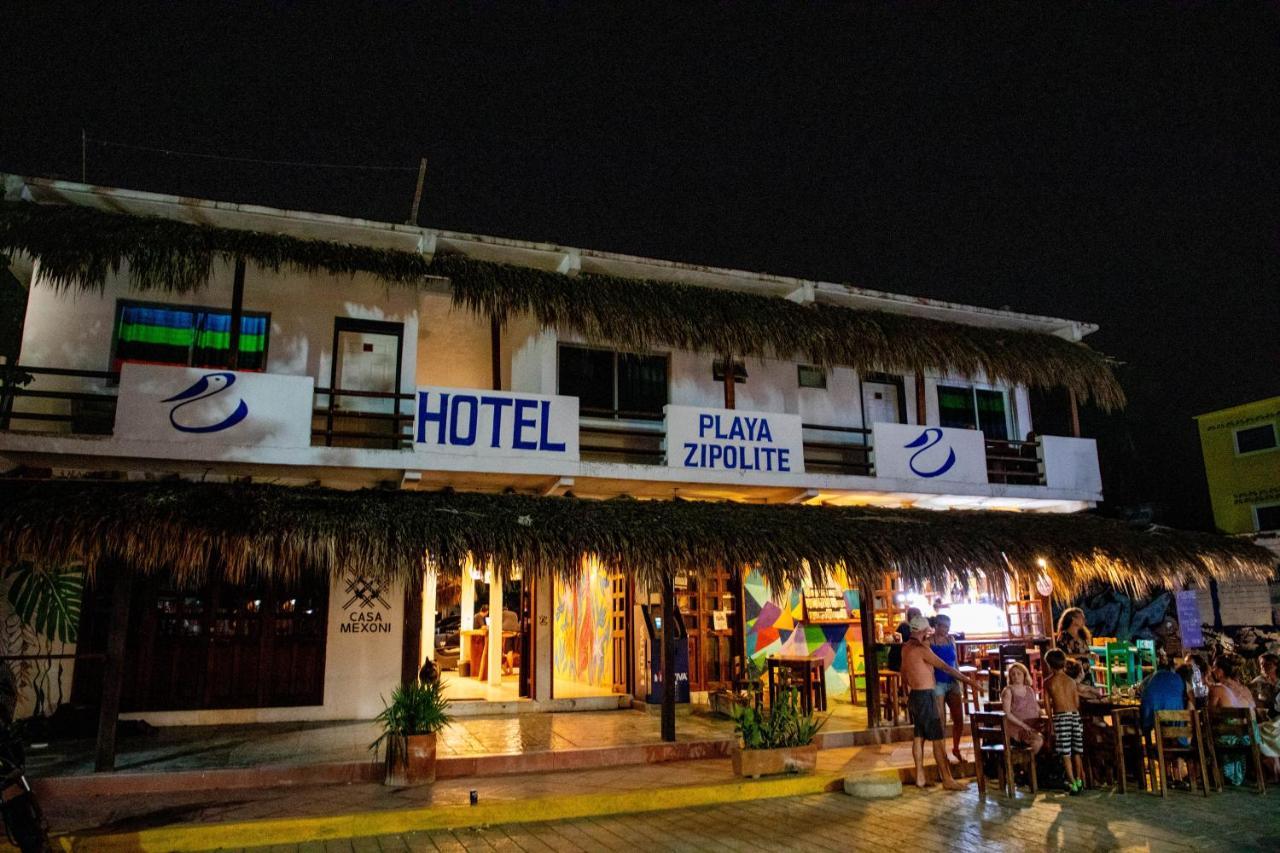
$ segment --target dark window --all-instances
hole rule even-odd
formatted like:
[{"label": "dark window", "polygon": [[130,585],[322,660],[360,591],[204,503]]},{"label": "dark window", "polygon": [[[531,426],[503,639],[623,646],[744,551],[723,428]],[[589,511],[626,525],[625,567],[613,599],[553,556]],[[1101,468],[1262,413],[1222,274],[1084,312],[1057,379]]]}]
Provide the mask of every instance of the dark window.
[{"label": "dark window", "polygon": [[666,356],[645,355],[561,344],[559,348],[558,373],[558,393],[579,398],[580,414],[584,416],[644,419],[661,418],[668,399],[668,366]]},{"label": "dark window", "polygon": [[1270,506],[1256,506],[1254,509],[1258,531],[1269,531],[1280,530],[1280,505],[1272,505]]},{"label": "dark window", "polygon": [[798,383],[800,388],[827,389],[827,381],[826,370],[822,367],[806,365],[798,365]]},{"label": "dark window", "polygon": [[[114,352],[111,369],[118,370],[123,362],[131,362],[201,367],[224,367],[229,366],[231,317],[229,311],[192,306],[155,304],[119,301],[114,336]],[[245,312],[241,319],[241,332],[237,370],[260,371],[265,370],[270,323],[269,313]]]},{"label": "dark window", "polygon": [[1274,424],[1265,424],[1260,426],[1242,429],[1235,431],[1236,453],[1242,454],[1274,449],[1277,445],[1277,439]]},{"label": "dark window", "polygon": [[960,386],[941,386],[937,387],[941,426],[945,427],[982,430],[986,438],[1005,440],[1009,438],[1009,422],[1006,395],[1001,391]]}]

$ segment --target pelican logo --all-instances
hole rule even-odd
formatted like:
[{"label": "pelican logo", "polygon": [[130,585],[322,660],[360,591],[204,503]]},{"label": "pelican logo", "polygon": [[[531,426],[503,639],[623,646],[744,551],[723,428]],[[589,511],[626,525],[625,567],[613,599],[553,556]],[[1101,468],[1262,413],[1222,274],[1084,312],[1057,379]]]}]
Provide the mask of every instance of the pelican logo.
[{"label": "pelican logo", "polygon": [[953,448],[948,447],[946,460],[938,467],[932,470],[918,468],[916,464],[917,458],[942,442],[943,434],[942,430],[938,428],[927,428],[915,439],[905,445],[905,449],[918,448],[908,461],[908,465],[911,471],[922,478],[931,478],[940,476],[950,470],[956,464],[956,456]]},{"label": "pelican logo", "polygon": [[[184,391],[160,402],[167,403],[178,403],[169,411],[170,424],[179,432],[201,434],[218,432],[231,428],[245,419],[250,412],[246,403],[242,398],[231,413],[221,417],[226,406],[205,406],[197,405],[225,393],[236,381],[236,374],[229,372],[217,372],[204,375]],[[195,408],[181,416],[184,422],[180,422],[179,410],[194,404]],[[221,416],[219,420],[212,423],[201,422],[212,416]]]}]

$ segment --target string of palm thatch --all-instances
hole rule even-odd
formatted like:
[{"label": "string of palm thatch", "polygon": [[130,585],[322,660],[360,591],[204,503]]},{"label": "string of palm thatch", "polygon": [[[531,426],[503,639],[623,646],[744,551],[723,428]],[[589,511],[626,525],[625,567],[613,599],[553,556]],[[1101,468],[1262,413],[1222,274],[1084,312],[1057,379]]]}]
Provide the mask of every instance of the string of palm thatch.
[{"label": "string of palm thatch", "polygon": [[799,355],[816,364],[849,366],[861,372],[938,372],[1038,388],[1067,388],[1107,411],[1124,406],[1124,394],[1105,357],[1086,346],[1044,333],[982,327],[899,314],[818,303],[803,304],[775,297],[673,283],[593,274],[568,275],[529,268],[474,260],[458,255],[437,255],[432,264],[432,272],[450,278],[455,300],[479,315],[504,319],[524,313],[533,314],[542,326],[574,331],[592,341],[644,349],[659,344],[682,349],[745,356],[790,358]]},{"label": "string of palm thatch", "polygon": [[1123,523],[1085,515],[908,510],[619,499],[598,502],[579,498],[381,490],[349,491],[254,484],[167,482],[7,481],[0,483],[0,566],[25,559],[53,565],[124,566],[146,575],[166,573],[183,583],[197,583],[215,574],[237,583],[256,576],[288,582],[313,574],[332,576],[348,570],[364,575],[403,580],[419,578],[427,554],[442,576],[457,576],[470,559],[509,575],[517,565],[525,574],[576,577],[585,559],[595,558],[654,587],[659,578],[682,572],[700,574],[717,567],[759,571],[774,590],[816,581],[838,571],[866,588],[878,588],[884,572],[901,575],[908,584],[966,582],[979,571],[992,580],[1012,576],[1028,581],[1047,572],[1063,597],[1099,582],[1138,592],[1157,587],[1271,576],[1273,559],[1268,552],[1244,540],[1166,529],[1135,529]]},{"label": "string of palm thatch", "polygon": [[364,247],[72,207],[9,202],[0,205],[0,252],[22,251],[40,259],[43,276],[56,286],[102,290],[108,274],[127,268],[133,285],[140,290],[193,291],[205,287],[215,260],[239,256],[263,268],[371,274],[393,283],[419,286],[443,276],[451,280],[454,303],[487,318],[505,319],[528,312],[545,327],[575,332],[591,341],[641,349],[657,345],[737,356],[802,357],[816,364],[849,366],[861,371],[931,371],[1043,388],[1066,388],[1107,410],[1123,406],[1124,395],[1105,357],[1083,345],[1043,333],[987,328],[890,313],[822,304],[800,304],[781,298],[666,282],[589,274],[575,276],[442,254],[429,261],[417,253]]},{"label": "string of palm thatch", "polygon": [[170,219],[102,211],[82,206],[5,202],[0,204],[0,253],[24,252],[40,261],[42,278],[57,287],[102,290],[108,276],[127,268],[132,285],[139,290],[187,293],[205,288],[216,260],[241,257],[264,269],[345,274],[366,273],[397,284],[421,284],[431,275],[427,258],[417,253],[300,238],[270,233],[186,223]]}]

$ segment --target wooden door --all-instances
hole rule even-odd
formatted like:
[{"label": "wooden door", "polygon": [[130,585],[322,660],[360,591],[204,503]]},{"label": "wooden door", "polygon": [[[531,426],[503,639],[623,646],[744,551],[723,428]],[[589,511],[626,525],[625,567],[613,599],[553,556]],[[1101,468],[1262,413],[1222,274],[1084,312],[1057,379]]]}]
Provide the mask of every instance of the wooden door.
[{"label": "wooden door", "polygon": [[622,694],[631,693],[631,657],[630,614],[632,597],[630,580],[620,572],[611,572],[609,576],[611,591],[611,616],[612,672],[612,692]]},{"label": "wooden door", "polygon": [[[716,690],[730,687],[733,675],[733,659],[735,655],[735,623],[738,607],[732,573],[719,567],[702,576],[689,575],[687,588],[676,590],[677,603],[686,624],[689,642],[690,691]],[[727,611],[727,626],[718,631],[714,625],[714,611]]]}]

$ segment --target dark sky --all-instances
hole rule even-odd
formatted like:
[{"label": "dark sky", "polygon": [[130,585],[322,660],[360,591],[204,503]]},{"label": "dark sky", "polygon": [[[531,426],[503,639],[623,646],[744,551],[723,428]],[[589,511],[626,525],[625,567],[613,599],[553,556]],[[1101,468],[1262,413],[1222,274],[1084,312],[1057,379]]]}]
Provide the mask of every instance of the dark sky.
[{"label": "dark sky", "polygon": [[[306,2],[261,8],[225,3],[115,6],[6,4],[0,44],[0,170],[78,178],[81,127],[94,139],[239,157],[411,166],[430,158],[422,224],[822,279],[1099,322],[1092,345],[1118,358],[1132,403],[1124,416],[1086,420],[1103,443],[1104,477],[1112,504],[1158,503],[1165,520],[1189,526],[1210,523],[1193,414],[1280,392],[1280,172],[1280,8],[1194,2],[1162,7],[984,5],[980,14],[918,4],[864,10],[708,7],[687,13],[644,4],[604,13],[605,4],[532,10],[486,4],[462,12],[446,5],[343,4],[331,15]],[[407,217],[413,172],[319,170],[190,159],[89,144],[90,182],[395,220]]]}]

